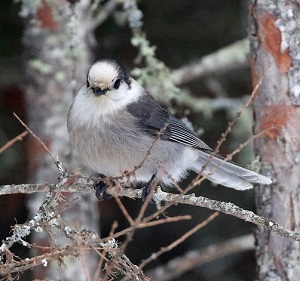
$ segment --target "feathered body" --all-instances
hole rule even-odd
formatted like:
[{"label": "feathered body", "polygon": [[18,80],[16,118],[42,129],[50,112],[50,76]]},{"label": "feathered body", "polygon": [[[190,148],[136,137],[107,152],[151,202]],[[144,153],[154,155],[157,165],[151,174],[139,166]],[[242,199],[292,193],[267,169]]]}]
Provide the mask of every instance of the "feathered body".
[{"label": "feathered body", "polygon": [[133,183],[147,183],[154,174],[166,185],[172,185],[186,175],[187,171],[192,170],[199,173],[205,164],[205,169],[201,172],[211,181],[229,187],[241,190],[252,188],[251,182],[270,184],[271,180],[264,176],[228,162],[221,163],[222,160],[218,157],[209,158],[213,151],[180,121],[157,103],[152,96],[141,87],[135,80],[128,76],[124,68],[114,61],[106,60],[95,63],[88,72],[87,85],[82,87],[75,99],[69,111],[68,118],[68,128],[71,140],[86,164],[96,172],[112,177],[119,177],[129,172],[128,180]]}]

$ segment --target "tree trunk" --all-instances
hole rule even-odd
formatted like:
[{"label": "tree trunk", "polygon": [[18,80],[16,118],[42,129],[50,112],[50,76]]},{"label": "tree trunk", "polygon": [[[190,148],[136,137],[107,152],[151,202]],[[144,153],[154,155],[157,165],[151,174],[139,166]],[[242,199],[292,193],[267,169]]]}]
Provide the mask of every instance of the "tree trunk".
[{"label": "tree trunk", "polygon": [[[250,26],[249,31],[252,61],[252,74],[254,87],[262,81],[255,98],[254,105],[255,132],[259,132],[276,125],[276,128],[267,131],[264,137],[258,138],[255,142],[256,152],[261,156],[262,172],[273,179],[273,183],[270,187],[266,186],[260,186],[256,188],[256,196],[257,210],[259,214],[279,223],[284,227],[300,232],[300,204],[299,200],[300,174],[299,150],[300,146],[300,82],[300,62],[299,58],[300,50],[300,7],[298,1],[284,1],[258,0],[253,2],[249,9],[250,15]],[[300,280],[300,246],[299,242],[283,237],[262,229],[257,229],[257,259],[259,280]]]},{"label": "tree trunk", "polygon": [[[92,29],[89,25],[90,21],[88,10],[90,6],[90,1],[80,1],[73,6],[65,0],[55,1],[44,1],[35,5],[23,1],[22,14],[26,20],[24,39],[24,57],[28,118],[27,124],[33,131],[47,146],[53,155],[71,172],[70,162],[76,168],[81,168],[82,164],[74,159],[68,136],[66,122],[67,112],[75,94],[85,81],[88,68],[91,60],[90,56],[91,48],[88,44],[88,39],[92,37]],[[63,214],[64,220],[75,229],[86,227],[92,230],[97,230],[99,217],[96,198],[91,194],[66,195],[68,200],[79,196],[78,204],[74,205]],[[49,155],[35,139],[31,138],[29,149],[29,167],[31,175],[30,182],[44,183],[57,181],[59,174],[57,169]],[[35,270],[34,277],[40,279],[48,278],[55,279],[63,274],[65,280],[87,280],[86,272],[94,272],[97,261],[96,256],[88,256],[86,262],[87,268],[83,268],[82,261],[75,259],[70,262],[66,261],[66,266],[64,270],[52,264],[38,272]],[[35,214],[44,197],[36,195],[28,200],[31,216]],[[34,234],[33,241],[39,245],[49,244],[47,234],[40,235]]]}]

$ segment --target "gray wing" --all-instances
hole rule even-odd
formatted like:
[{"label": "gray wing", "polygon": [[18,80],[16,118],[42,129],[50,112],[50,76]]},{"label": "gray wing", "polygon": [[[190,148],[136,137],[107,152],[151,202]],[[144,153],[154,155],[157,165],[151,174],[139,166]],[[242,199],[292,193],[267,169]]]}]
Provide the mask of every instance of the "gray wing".
[{"label": "gray wing", "polygon": [[129,113],[136,117],[137,124],[141,130],[145,133],[154,137],[160,132],[161,132],[160,138],[164,140],[176,142],[196,148],[210,153],[214,151],[202,141],[189,129],[179,120],[165,109],[159,105],[155,99],[149,94],[145,93],[138,101],[127,106]]},{"label": "gray wing", "polygon": [[252,187],[251,182],[266,184],[270,184],[272,182],[269,178],[241,167],[230,161],[222,162],[223,158],[219,155],[214,155],[214,157],[210,159],[210,155],[214,151],[203,142],[179,120],[156,102],[153,97],[146,93],[136,103],[128,105],[127,109],[137,119],[137,124],[142,131],[147,134],[154,137],[163,129],[164,129],[160,136],[161,139],[175,142],[190,146],[200,150],[199,156],[198,160],[194,163],[191,169],[198,173],[202,170],[202,174],[215,183],[240,190],[248,189]]}]

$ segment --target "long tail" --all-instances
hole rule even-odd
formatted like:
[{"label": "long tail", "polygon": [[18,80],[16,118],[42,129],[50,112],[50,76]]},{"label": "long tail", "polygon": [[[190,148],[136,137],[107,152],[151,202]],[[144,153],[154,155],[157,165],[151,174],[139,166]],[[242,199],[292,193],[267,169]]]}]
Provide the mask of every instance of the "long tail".
[{"label": "long tail", "polygon": [[192,167],[195,172],[199,173],[204,165],[206,165],[205,169],[202,171],[202,175],[207,177],[211,181],[221,185],[239,190],[244,190],[252,188],[254,186],[250,183],[255,183],[266,184],[268,185],[272,183],[271,179],[267,177],[247,169],[241,167],[230,162],[222,162],[222,159],[214,157],[209,160],[210,155],[202,151],[199,151],[199,157]]}]

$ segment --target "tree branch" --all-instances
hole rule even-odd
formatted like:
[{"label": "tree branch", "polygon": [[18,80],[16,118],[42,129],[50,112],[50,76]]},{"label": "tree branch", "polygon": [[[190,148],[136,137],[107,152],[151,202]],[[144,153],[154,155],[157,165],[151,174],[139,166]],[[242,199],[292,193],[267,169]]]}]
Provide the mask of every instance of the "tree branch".
[{"label": "tree branch", "polygon": [[[295,232],[284,228],[277,223],[266,218],[257,215],[251,211],[245,210],[229,202],[225,202],[214,200],[201,196],[197,197],[193,194],[184,195],[167,193],[158,188],[154,194],[153,199],[159,207],[162,202],[172,203],[177,204],[177,203],[191,205],[206,208],[224,213],[252,223],[285,237],[291,238],[297,241],[300,241],[300,233]],[[77,192],[86,192],[88,193],[93,192],[93,185],[91,184],[76,183],[69,186],[65,185],[49,184],[32,184],[6,185],[0,186],[0,195],[8,194],[23,193],[45,192],[52,191]],[[115,196],[133,198],[141,198],[142,193],[142,189],[122,188],[107,189],[107,193]]]},{"label": "tree branch", "polygon": [[203,57],[195,63],[185,66],[173,71],[171,75],[171,79],[175,85],[179,85],[183,84],[200,77],[215,72],[226,71],[230,68],[235,68],[247,65],[248,63],[249,47],[249,43],[247,38],[245,38],[221,49],[213,53]]}]

